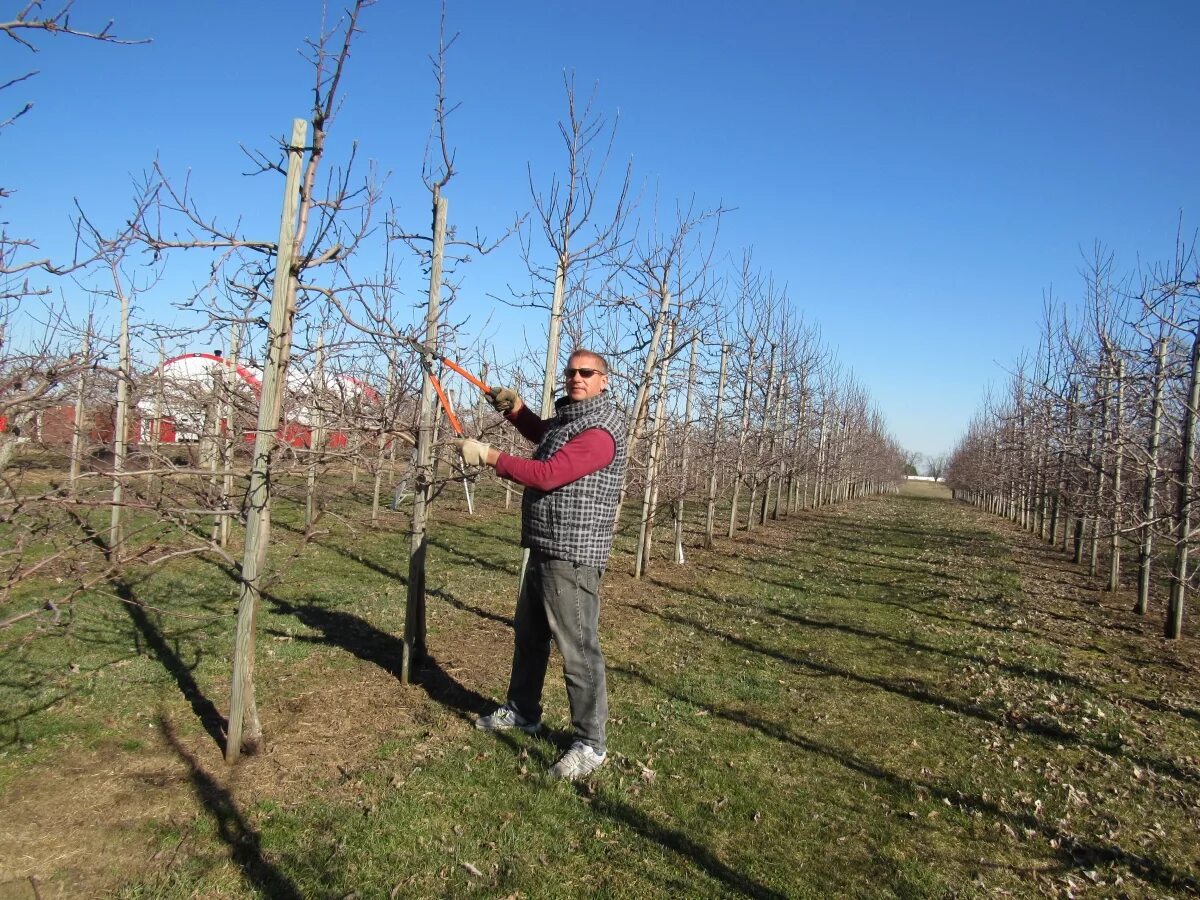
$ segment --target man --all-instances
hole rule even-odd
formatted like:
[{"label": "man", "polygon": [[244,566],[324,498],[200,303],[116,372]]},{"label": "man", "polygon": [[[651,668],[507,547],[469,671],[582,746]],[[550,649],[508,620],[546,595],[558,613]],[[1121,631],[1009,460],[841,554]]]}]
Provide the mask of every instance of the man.
[{"label": "man", "polygon": [[488,396],[492,405],[527,438],[538,444],[531,459],[512,456],[473,439],[458,442],[466,465],[492,465],[498,474],[525,486],[522,507],[522,545],[530,549],[530,559],[518,600],[514,624],[514,651],[506,704],[475,722],[477,728],[494,731],[517,729],[533,734],[540,728],[542,692],[553,638],[562,655],[574,736],[572,745],[549,770],[552,777],[571,781],[587,776],[606,761],[607,699],[605,665],[598,638],[599,584],[611,548],[616,511],[626,465],[625,422],[608,395],[608,366],[602,355],[578,349],[570,357],[564,373],[566,395],[556,401],[556,416],[542,421],[511,389],[498,389]]}]

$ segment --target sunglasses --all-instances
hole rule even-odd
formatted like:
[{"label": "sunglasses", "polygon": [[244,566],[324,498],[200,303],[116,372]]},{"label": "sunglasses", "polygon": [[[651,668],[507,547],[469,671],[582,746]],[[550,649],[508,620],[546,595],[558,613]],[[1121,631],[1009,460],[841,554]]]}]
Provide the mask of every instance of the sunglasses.
[{"label": "sunglasses", "polygon": [[569,367],[564,370],[564,379],[572,379],[577,374],[586,379],[598,374],[601,375],[606,375],[607,373],[597,369],[589,368],[573,368]]}]

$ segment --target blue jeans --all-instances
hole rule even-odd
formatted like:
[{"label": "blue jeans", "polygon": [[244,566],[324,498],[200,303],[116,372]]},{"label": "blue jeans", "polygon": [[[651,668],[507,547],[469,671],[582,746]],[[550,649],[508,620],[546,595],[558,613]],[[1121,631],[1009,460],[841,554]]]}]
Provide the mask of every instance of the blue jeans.
[{"label": "blue jeans", "polygon": [[563,657],[566,688],[575,737],[601,753],[606,752],[607,697],[605,663],[599,644],[598,624],[600,601],[598,592],[601,570],[549,557],[537,551],[531,551],[524,582],[518,600],[514,624],[515,644],[507,701],[526,721],[539,722],[542,713],[541,698],[553,639]]}]

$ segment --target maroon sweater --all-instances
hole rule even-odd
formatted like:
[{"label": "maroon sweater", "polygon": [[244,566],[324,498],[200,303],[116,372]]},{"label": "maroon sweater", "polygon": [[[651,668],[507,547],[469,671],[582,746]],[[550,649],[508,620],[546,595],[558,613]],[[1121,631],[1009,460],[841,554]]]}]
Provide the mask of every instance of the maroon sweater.
[{"label": "maroon sweater", "polygon": [[[541,461],[519,457],[501,452],[494,467],[498,475],[546,493],[606,467],[613,461],[616,449],[612,436],[602,428],[589,428],[570,440],[556,453],[546,460]],[[528,439],[536,444],[540,442],[546,430],[546,423],[524,404],[516,414],[506,414],[506,418]]]}]

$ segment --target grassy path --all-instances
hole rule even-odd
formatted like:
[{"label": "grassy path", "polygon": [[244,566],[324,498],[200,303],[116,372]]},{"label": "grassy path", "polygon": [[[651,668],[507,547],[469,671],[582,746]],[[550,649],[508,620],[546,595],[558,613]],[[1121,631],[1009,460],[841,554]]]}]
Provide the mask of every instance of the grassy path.
[{"label": "grassy path", "polygon": [[[40,694],[23,698],[20,737],[7,743],[0,764],[0,857],[0,897],[115,890],[119,896],[492,897],[727,897],[1190,896],[1200,892],[1200,656],[1195,635],[1171,647],[1126,611],[1127,597],[1101,594],[1085,577],[1029,537],[927,489],[790,518],[691,558],[684,568],[660,562],[640,584],[622,574],[620,557],[606,581],[604,622],[612,709],[611,763],[585,785],[550,784],[541,776],[567,737],[565,695],[556,674],[548,680],[548,734],[499,738],[471,730],[469,721],[503,693],[509,659],[515,517],[502,511],[440,525],[430,573],[433,669],[422,687],[397,683],[403,534],[333,534],[295,559],[263,622],[262,703],[272,742],[268,752],[228,772],[213,738],[212,706],[224,704],[223,628],[167,621],[155,627],[110,615],[109,628],[142,635],[144,650],[117,669],[98,640],[73,655],[109,678],[40,710]],[[215,576],[194,602],[215,609],[226,586]],[[66,657],[30,652],[19,658],[24,672]],[[86,806],[87,814],[63,813],[68,801]],[[144,598],[173,588],[145,583]]]}]

